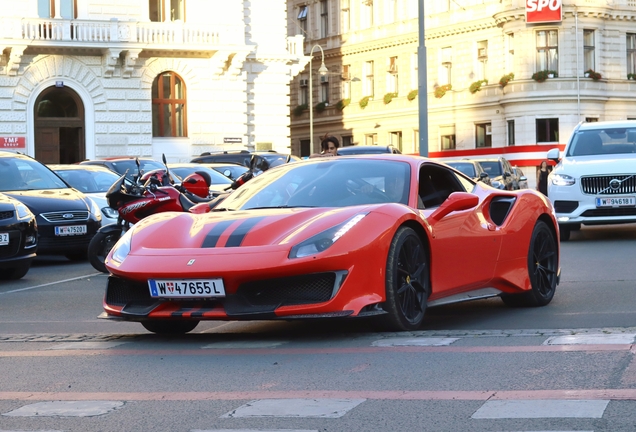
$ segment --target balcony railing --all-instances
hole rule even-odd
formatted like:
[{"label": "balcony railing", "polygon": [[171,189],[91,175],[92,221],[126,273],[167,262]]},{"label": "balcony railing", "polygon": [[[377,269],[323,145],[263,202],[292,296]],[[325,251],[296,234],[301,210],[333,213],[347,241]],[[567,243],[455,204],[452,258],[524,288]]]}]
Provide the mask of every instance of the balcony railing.
[{"label": "balcony railing", "polygon": [[184,44],[201,46],[230,45],[244,45],[243,25],[212,26],[187,24],[179,21],[160,23],[154,22],[79,20],[15,18],[2,18],[0,22],[0,39],[9,39],[26,43],[47,44],[47,42],[68,42],[102,46],[111,45],[115,43],[150,44],[174,46]]}]

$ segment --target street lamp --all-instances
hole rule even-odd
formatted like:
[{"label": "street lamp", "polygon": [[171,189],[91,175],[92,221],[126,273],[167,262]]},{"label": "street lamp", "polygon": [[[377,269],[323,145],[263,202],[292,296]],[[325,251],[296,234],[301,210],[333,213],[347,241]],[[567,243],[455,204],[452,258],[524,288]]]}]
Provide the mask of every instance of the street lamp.
[{"label": "street lamp", "polygon": [[312,48],[310,52],[309,69],[309,112],[310,134],[310,151],[313,152],[314,151],[313,140],[313,90],[312,69],[313,52],[315,48],[319,48],[321,52],[321,65],[318,71],[321,76],[327,75],[328,71],[325,65],[324,60],[324,52],[321,46],[316,44]]}]

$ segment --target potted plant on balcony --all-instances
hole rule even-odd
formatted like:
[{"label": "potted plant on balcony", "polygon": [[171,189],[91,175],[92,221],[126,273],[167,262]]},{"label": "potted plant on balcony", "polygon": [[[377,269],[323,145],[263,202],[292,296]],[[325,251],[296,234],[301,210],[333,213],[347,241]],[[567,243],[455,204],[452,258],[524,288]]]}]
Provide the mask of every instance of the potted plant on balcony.
[{"label": "potted plant on balcony", "polygon": [[434,91],[434,94],[436,98],[441,98],[445,95],[447,91],[452,89],[452,85],[450,84],[444,84],[446,85],[437,86]]},{"label": "potted plant on balcony", "polygon": [[481,90],[481,86],[488,83],[488,80],[484,79],[483,80],[479,80],[474,82],[470,85],[469,90],[471,94],[475,94],[477,92]]},{"label": "potted plant on balcony", "polygon": [[509,82],[510,81],[514,79],[514,73],[510,73],[502,76],[499,81],[499,84],[502,88],[506,86]]},{"label": "potted plant on balcony", "polygon": [[346,99],[342,99],[336,103],[336,108],[341,111],[350,104],[351,99],[349,98],[344,98]]},{"label": "potted plant on balcony", "polygon": [[548,79],[549,78],[557,78],[558,76],[558,75],[557,71],[553,70],[547,70]]},{"label": "potted plant on balcony", "polygon": [[636,80],[636,74],[634,73],[628,73],[627,75],[627,79],[630,80]]},{"label": "potted plant on balcony", "polygon": [[297,117],[303,114],[303,113],[308,107],[308,105],[306,104],[302,104],[297,106],[293,109],[293,115]]},{"label": "potted plant on balcony", "polygon": [[595,81],[597,81],[601,79],[602,77],[600,73],[596,72],[592,69],[587,69],[589,70],[585,71],[584,76],[587,78],[591,78]]},{"label": "potted plant on balcony", "polygon": [[363,109],[368,105],[370,98],[370,96],[364,96],[359,102],[360,107]]},{"label": "potted plant on balcony", "polygon": [[397,96],[397,92],[390,92],[385,94],[383,99],[384,103],[385,104],[389,104],[395,96],[396,98]]},{"label": "potted plant on balcony", "polygon": [[319,103],[315,105],[315,110],[317,113],[321,113],[325,110],[328,105],[328,103],[323,101],[324,102],[319,102]]},{"label": "potted plant on balcony", "polygon": [[536,72],[532,75],[532,79],[533,79],[538,82],[543,82],[547,79],[550,78],[554,78],[558,76],[557,72],[552,70],[543,70],[541,71]]},{"label": "potted plant on balcony", "polygon": [[418,95],[418,89],[417,89],[410,91],[407,96],[407,99],[410,101],[414,100]]}]

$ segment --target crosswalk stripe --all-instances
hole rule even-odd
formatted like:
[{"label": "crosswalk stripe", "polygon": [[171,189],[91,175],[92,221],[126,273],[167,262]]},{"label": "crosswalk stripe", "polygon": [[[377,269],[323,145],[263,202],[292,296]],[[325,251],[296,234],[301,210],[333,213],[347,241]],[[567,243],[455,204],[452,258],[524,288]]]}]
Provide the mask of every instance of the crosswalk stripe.
[{"label": "crosswalk stripe", "polygon": [[269,348],[273,348],[287,343],[287,341],[270,341],[264,340],[262,341],[240,341],[218,342],[213,343],[205,345],[200,348],[204,349],[252,349]]},{"label": "crosswalk stripe", "polygon": [[518,419],[541,418],[602,418],[604,412],[610,400],[492,400],[485,403],[470,417],[474,419]]},{"label": "crosswalk stripe", "polygon": [[230,412],[220,417],[223,418],[266,417],[307,418],[339,418],[345,415],[349,411],[365,401],[367,399],[263,399],[249,402]]},{"label": "crosswalk stripe", "polygon": [[460,339],[458,338],[447,338],[435,337],[429,338],[424,337],[420,338],[390,338],[374,341],[371,346],[381,347],[402,346],[447,346]]},{"label": "crosswalk stripe", "polygon": [[88,341],[84,342],[69,342],[56,344],[48,349],[51,350],[99,350],[112,348],[126,343],[128,343],[124,341],[116,342],[115,341],[107,342],[91,342]]},{"label": "crosswalk stripe", "polygon": [[48,402],[39,402],[26,405],[2,415],[12,417],[91,417],[106,414],[123,406],[125,402],[117,401],[58,401]]},{"label": "crosswalk stripe", "polygon": [[614,344],[633,344],[636,337],[636,334],[598,334],[594,335],[577,335],[557,336],[553,336],[547,339],[542,345],[567,345]]}]

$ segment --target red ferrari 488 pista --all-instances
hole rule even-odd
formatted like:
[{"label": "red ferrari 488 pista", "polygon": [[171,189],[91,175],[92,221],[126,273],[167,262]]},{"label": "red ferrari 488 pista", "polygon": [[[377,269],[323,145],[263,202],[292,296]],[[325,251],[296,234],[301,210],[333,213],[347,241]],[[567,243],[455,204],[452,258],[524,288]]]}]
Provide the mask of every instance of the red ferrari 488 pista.
[{"label": "red ferrari 488 pista", "polygon": [[377,155],[320,158],[287,164],[268,171],[245,184],[207,214],[161,213],[140,221],[121,238],[105,261],[110,274],[103,305],[108,317],[141,322],[147,330],[158,333],[183,333],[194,329],[200,320],[244,320],[379,316],[389,329],[414,330],[422,324],[427,307],[499,295],[508,305],[544,306],[552,300],[560,276],[558,226],[550,201],[534,190],[508,191],[496,189],[474,181],[450,167],[422,157],[397,155]]}]

